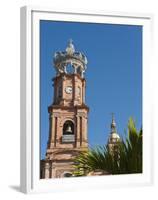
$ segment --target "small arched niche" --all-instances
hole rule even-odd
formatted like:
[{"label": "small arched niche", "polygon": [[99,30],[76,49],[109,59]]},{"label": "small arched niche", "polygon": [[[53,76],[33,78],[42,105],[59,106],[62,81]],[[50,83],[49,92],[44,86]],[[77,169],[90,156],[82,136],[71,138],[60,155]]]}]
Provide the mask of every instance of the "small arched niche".
[{"label": "small arched niche", "polygon": [[63,135],[70,135],[74,134],[74,123],[72,121],[68,120],[64,123],[63,128]]},{"label": "small arched niche", "polygon": [[70,172],[65,172],[60,176],[63,177],[67,177],[65,178],[72,177],[72,173]]},{"label": "small arched niche", "polygon": [[74,72],[74,68],[71,63],[68,63],[66,67],[66,70],[68,74],[73,74]]},{"label": "small arched niche", "polygon": [[62,141],[64,143],[70,143],[75,142],[74,126],[74,124],[71,120],[67,120],[67,122],[66,120],[63,126],[63,130]]}]

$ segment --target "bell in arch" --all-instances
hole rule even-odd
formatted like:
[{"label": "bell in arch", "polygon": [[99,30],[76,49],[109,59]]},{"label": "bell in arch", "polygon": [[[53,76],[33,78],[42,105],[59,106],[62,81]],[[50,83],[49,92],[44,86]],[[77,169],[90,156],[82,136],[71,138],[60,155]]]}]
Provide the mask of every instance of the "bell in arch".
[{"label": "bell in arch", "polygon": [[72,129],[70,125],[68,125],[65,132],[67,133],[65,134],[72,134]]}]

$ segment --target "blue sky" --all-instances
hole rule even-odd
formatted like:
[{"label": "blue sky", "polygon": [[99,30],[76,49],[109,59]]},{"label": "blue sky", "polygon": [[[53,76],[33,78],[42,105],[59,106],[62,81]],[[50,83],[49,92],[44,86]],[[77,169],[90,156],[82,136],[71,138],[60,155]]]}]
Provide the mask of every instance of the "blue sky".
[{"label": "blue sky", "polygon": [[86,81],[86,103],[90,108],[88,124],[88,139],[90,146],[103,145],[107,143],[108,136],[110,132],[111,115],[112,111],[115,115],[118,133],[123,137],[126,129],[128,120],[131,115],[134,118],[138,129],[142,126],[142,27],[133,25],[100,24],[90,23],[63,22],[47,21],[40,21],[40,124],[41,146],[41,158],[44,158],[48,139],[49,118],[47,109],[53,100],[53,89],[51,80],[55,75],[55,71],[53,65],[53,56],[56,51],[64,51],[70,38],[73,40],[76,50],[84,53],[87,57],[88,61],[87,70],[85,74]]}]

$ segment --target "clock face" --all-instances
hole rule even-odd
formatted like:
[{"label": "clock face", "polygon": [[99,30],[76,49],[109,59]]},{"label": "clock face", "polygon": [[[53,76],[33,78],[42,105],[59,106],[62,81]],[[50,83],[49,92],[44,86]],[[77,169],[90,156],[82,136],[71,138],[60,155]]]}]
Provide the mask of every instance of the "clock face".
[{"label": "clock face", "polygon": [[71,86],[67,86],[65,89],[65,91],[67,94],[71,94],[72,92],[72,87]]}]

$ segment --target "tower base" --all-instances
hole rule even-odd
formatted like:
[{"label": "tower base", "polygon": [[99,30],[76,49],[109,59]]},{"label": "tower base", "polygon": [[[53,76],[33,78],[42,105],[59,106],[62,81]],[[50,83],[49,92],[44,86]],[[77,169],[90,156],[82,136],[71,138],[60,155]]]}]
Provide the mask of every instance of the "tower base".
[{"label": "tower base", "polygon": [[83,148],[82,150],[80,149],[61,149],[54,149],[52,153],[47,154],[46,159],[42,160],[41,161],[41,165],[40,163],[41,169],[40,177],[41,179],[58,178],[69,177],[73,176],[74,168],[74,158],[79,155],[79,153],[87,150],[87,148]]}]

